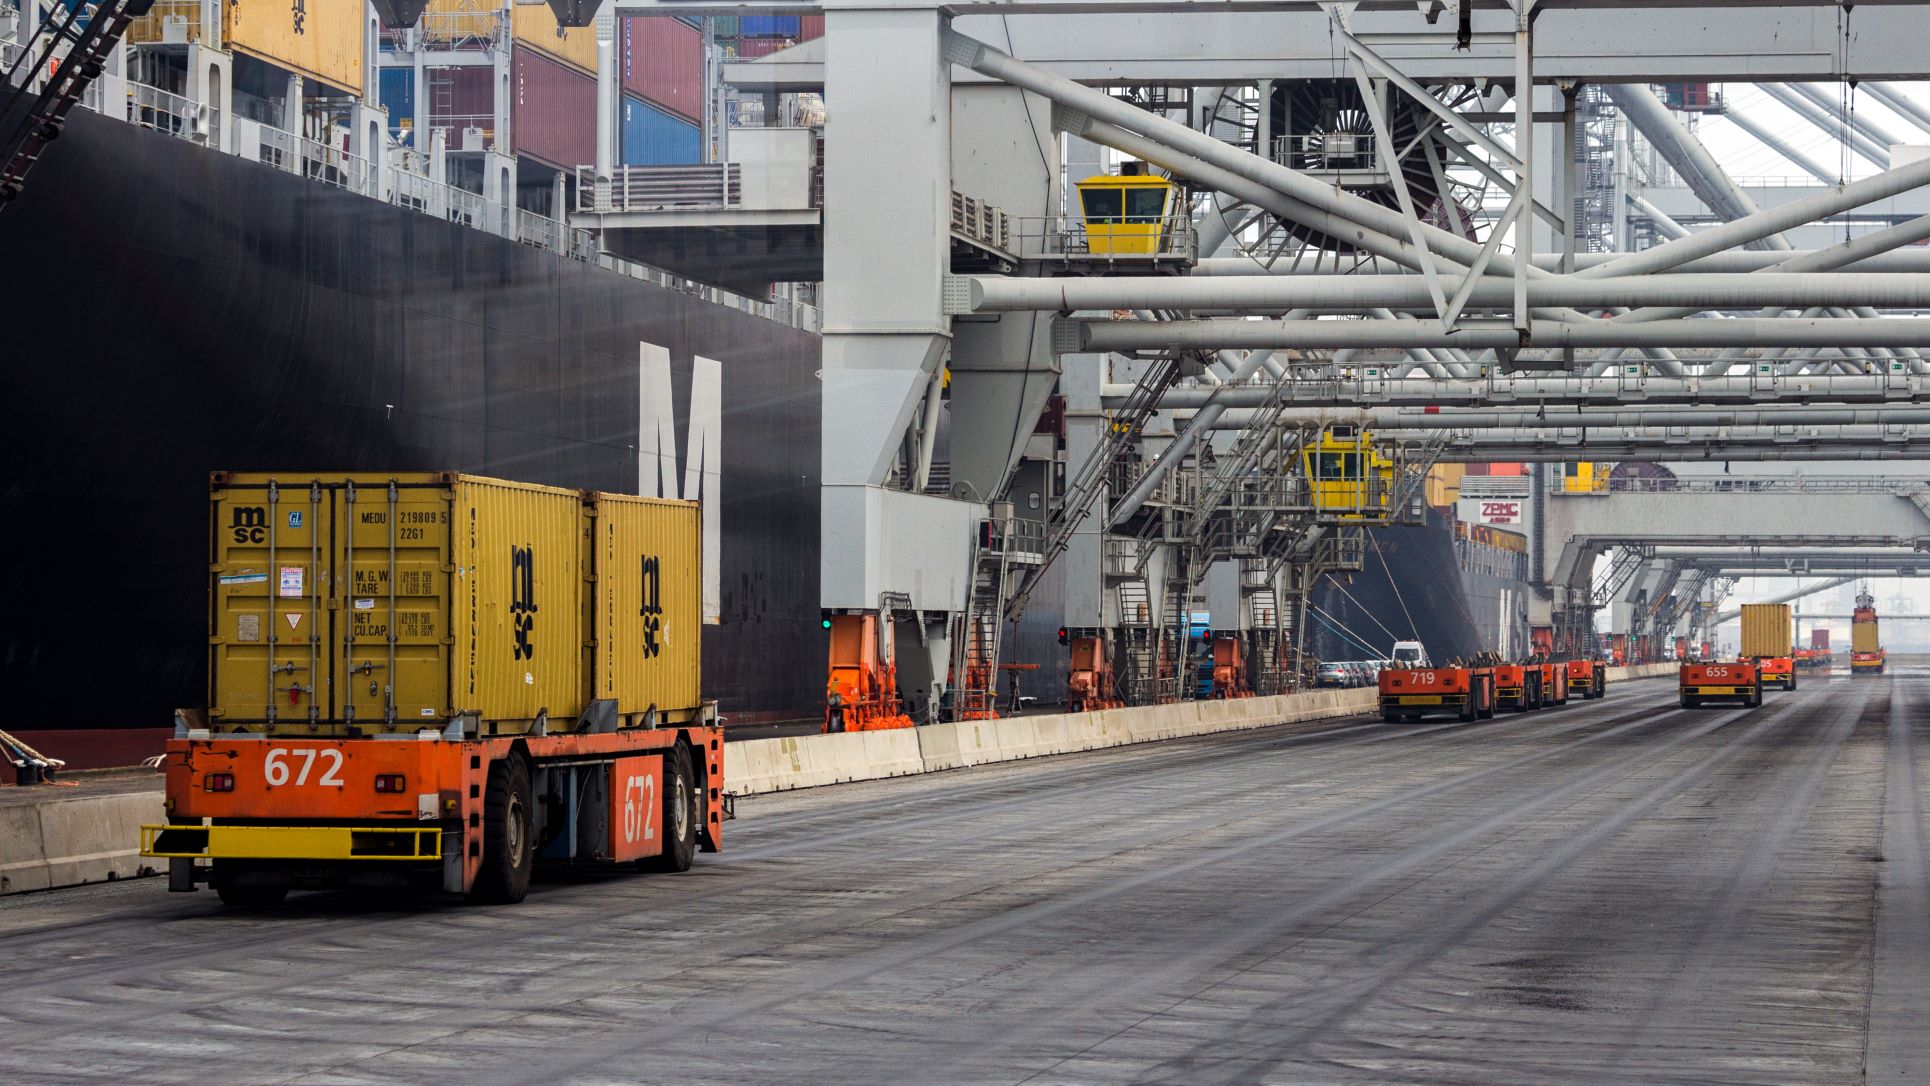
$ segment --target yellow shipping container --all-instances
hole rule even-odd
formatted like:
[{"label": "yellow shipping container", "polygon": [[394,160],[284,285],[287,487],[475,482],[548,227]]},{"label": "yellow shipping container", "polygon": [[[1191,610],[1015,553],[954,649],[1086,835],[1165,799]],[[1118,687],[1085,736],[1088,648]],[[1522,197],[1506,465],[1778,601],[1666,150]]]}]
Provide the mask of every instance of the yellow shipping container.
[{"label": "yellow shipping container", "polygon": [[224,44],[233,50],[299,73],[349,93],[360,93],[363,88],[365,53],[364,4],[333,0],[305,3],[286,0],[230,0],[222,5]]},{"label": "yellow shipping container", "polygon": [[1741,657],[1779,658],[1792,656],[1792,628],[1791,609],[1788,604],[1744,604],[1741,608]]},{"label": "yellow shipping container", "polygon": [[595,639],[593,697],[616,700],[618,712],[626,715],[655,710],[666,722],[692,717],[701,701],[701,532],[699,507],[692,503],[596,492],[589,497],[590,543],[596,575],[593,583],[592,632]]},{"label": "yellow shipping container", "polygon": [[1467,465],[1454,463],[1450,464],[1435,464],[1426,475],[1426,500],[1429,505],[1436,508],[1447,508],[1455,505],[1459,498],[1459,490]]},{"label": "yellow shipping container", "polygon": [[514,4],[512,8],[511,26],[514,40],[574,66],[589,74],[595,74],[597,67],[597,48],[594,29],[590,27],[562,28],[552,8],[545,4]]},{"label": "yellow shipping container", "polygon": [[538,486],[449,473],[321,475],[217,474],[212,481],[209,724],[217,730],[267,730],[287,736],[410,732],[468,716],[481,734],[524,734],[542,718],[550,731],[572,730],[600,698],[615,703],[604,710],[635,718],[654,711],[662,723],[696,719],[701,709],[701,534],[697,504]]},{"label": "yellow shipping container", "polygon": [[354,474],[323,477],[248,473],[215,476],[212,491],[213,519],[209,719],[215,729],[269,727],[282,734],[336,734],[440,728],[458,715],[474,715],[483,733],[527,731],[543,711],[561,727],[572,725],[586,704],[584,520],[580,492],[441,473]]},{"label": "yellow shipping container", "polygon": [[1878,622],[1853,623],[1851,627],[1852,640],[1851,649],[1853,653],[1873,653],[1881,650]]}]

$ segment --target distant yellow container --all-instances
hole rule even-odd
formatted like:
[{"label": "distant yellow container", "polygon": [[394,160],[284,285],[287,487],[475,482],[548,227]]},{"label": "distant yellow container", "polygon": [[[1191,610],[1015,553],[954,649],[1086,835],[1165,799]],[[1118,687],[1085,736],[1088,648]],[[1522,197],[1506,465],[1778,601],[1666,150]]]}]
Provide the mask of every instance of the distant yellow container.
[{"label": "distant yellow container", "polygon": [[1787,604],[1744,604],[1741,608],[1741,656],[1748,658],[1779,658],[1792,656],[1792,631],[1791,607]]},{"label": "distant yellow container", "polygon": [[302,74],[349,93],[359,93],[363,90],[365,55],[365,5],[344,0],[314,0],[308,3],[293,3],[288,0],[228,0],[222,5],[224,44],[231,49]]},{"label": "distant yellow container", "polygon": [[597,492],[589,496],[590,546],[595,576],[592,589],[593,697],[616,700],[619,714],[655,711],[668,721],[683,719],[701,703],[701,516],[697,504]]},{"label": "distant yellow container", "polygon": [[1880,651],[1881,647],[1878,622],[1870,622],[1853,623],[1851,627],[1852,641],[1851,648],[1853,653],[1874,653]]},{"label": "distant yellow container", "polygon": [[597,49],[594,27],[561,28],[552,8],[546,4],[513,4],[511,20],[512,35],[515,41],[541,51],[591,74],[597,71]]}]

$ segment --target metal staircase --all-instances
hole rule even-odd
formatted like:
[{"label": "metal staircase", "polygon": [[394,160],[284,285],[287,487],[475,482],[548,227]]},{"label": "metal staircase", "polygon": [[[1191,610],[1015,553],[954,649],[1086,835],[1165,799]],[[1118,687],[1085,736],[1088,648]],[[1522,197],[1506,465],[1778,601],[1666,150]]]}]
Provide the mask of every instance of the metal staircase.
[{"label": "metal staircase", "polygon": [[1124,405],[1113,416],[1106,440],[1095,448],[1069,483],[1056,519],[1051,524],[1039,564],[1026,575],[1006,606],[1006,617],[1016,621],[1044,571],[1065,552],[1080,525],[1092,512],[1093,503],[1111,476],[1115,465],[1121,461],[1137,440],[1147,421],[1156,413],[1161,398],[1180,376],[1180,358],[1172,356],[1160,359],[1147,368]]},{"label": "metal staircase", "polygon": [[968,596],[951,649],[951,711],[953,720],[996,719],[1003,626],[1007,616],[1007,593],[1014,568],[1036,569],[1043,560],[1042,523],[1014,515],[1009,503],[994,503],[992,515],[980,521],[972,549]]},{"label": "metal staircase", "polygon": [[0,84],[0,210],[4,210],[23,189],[28,173],[61,134],[67,114],[81,100],[89,85],[104,72],[106,63],[132,20],[146,14],[154,0],[104,0],[98,3],[57,7],[38,27]]},{"label": "metal staircase", "polygon": [[1642,548],[1622,547],[1617,550],[1607,575],[1600,584],[1595,587],[1591,601],[1593,608],[1598,610],[1607,606],[1615,599],[1647,560],[1647,555]]}]

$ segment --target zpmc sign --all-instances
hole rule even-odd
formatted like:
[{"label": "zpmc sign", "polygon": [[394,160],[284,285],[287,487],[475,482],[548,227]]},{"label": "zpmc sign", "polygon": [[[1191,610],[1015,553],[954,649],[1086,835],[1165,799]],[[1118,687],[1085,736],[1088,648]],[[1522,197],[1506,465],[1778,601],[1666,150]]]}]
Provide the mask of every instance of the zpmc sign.
[{"label": "zpmc sign", "polygon": [[1521,502],[1517,500],[1481,500],[1480,505],[1479,522],[1486,524],[1516,524],[1522,522]]}]

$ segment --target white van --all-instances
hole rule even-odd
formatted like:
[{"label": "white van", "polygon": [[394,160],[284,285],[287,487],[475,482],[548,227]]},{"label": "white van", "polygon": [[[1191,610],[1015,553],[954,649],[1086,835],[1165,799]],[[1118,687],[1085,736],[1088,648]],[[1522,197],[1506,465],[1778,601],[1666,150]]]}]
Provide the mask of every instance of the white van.
[{"label": "white van", "polygon": [[1391,654],[1394,667],[1400,669],[1415,669],[1432,667],[1431,663],[1421,642],[1417,641],[1398,641],[1394,644]]}]

